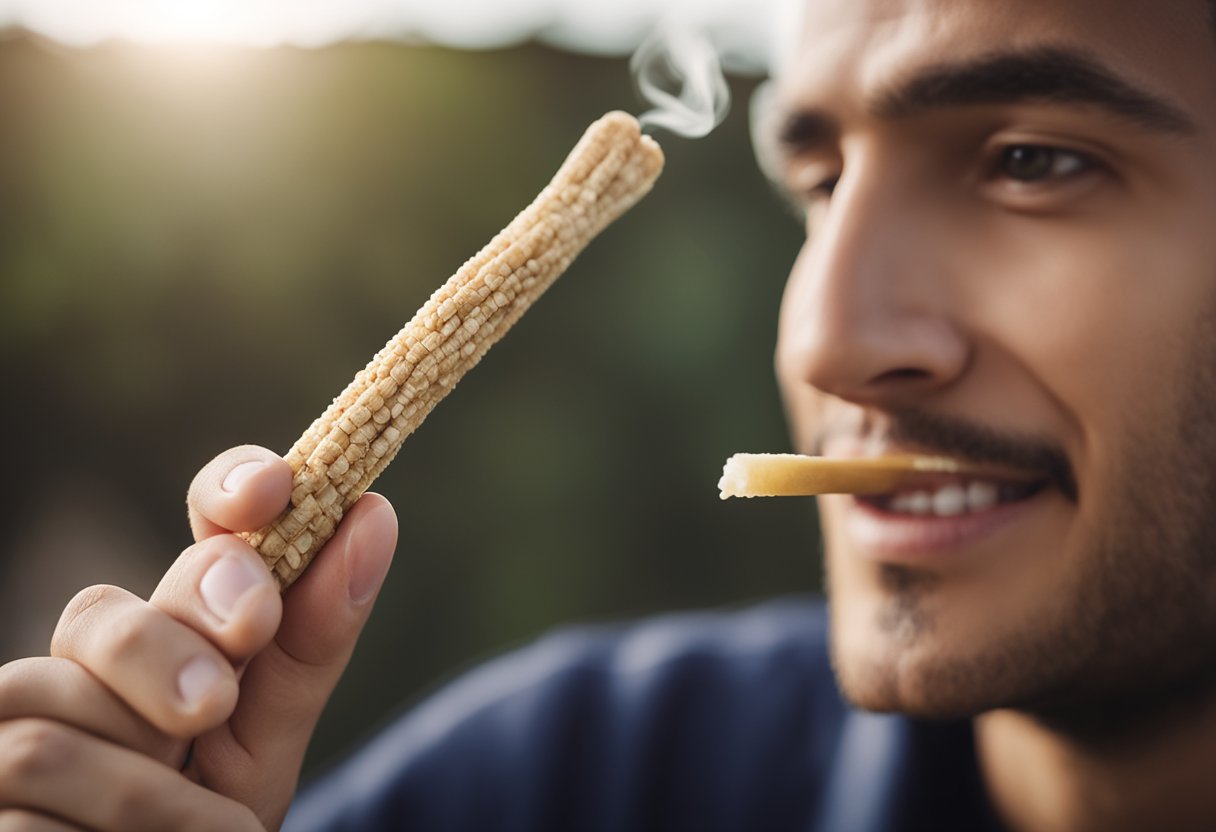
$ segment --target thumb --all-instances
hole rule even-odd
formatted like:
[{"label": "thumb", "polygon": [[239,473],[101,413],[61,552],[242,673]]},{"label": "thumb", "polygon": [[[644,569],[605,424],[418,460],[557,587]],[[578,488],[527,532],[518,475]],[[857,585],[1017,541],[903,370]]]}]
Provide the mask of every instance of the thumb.
[{"label": "thumb", "polygon": [[284,595],[282,623],[273,641],[250,661],[243,675],[238,703],[228,723],[196,740],[190,773],[209,787],[250,806],[270,828],[278,827],[295,790],[304,754],[320,714],[346,666],[391,563],[397,537],[397,520],[391,504],[378,494],[367,494],[355,504],[306,572]]}]

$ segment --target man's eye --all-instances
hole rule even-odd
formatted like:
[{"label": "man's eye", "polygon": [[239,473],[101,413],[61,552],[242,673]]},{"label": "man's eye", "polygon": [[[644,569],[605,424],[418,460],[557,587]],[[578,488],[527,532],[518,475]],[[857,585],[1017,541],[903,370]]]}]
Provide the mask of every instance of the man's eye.
[{"label": "man's eye", "polygon": [[1059,179],[1082,172],[1090,167],[1090,161],[1080,153],[1048,146],[1030,145],[1016,145],[1006,148],[1002,153],[999,165],[1000,174],[1013,180],[1025,183],[1035,183],[1050,179]]},{"label": "man's eye", "polygon": [[830,197],[834,191],[839,181],[839,176],[833,176],[817,183],[809,190],[809,195],[813,197],[820,198]]}]

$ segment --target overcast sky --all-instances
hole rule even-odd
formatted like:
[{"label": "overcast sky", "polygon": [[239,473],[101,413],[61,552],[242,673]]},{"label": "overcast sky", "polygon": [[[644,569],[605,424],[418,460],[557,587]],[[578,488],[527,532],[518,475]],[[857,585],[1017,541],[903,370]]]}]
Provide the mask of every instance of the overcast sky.
[{"label": "overcast sky", "polygon": [[266,46],[284,43],[317,46],[348,38],[399,38],[469,48],[506,46],[533,38],[578,51],[611,54],[629,54],[662,16],[707,30],[732,69],[759,70],[767,67],[777,9],[785,0],[0,0],[0,26],[23,26],[69,44],[90,44],[113,36],[147,42],[209,41]]}]

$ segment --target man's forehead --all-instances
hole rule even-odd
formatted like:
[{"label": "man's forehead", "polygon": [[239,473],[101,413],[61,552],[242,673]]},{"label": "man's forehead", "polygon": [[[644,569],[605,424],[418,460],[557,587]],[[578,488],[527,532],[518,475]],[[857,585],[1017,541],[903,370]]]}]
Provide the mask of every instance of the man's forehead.
[{"label": "man's forehead", "polygon": [[1209,25],[1211,0],[947,0],[800,0],[787,20],[788,40],[775,74],[787,100],[830,88],[853,97],[941,60],[968,60],[1011,49],[1031,49],[1043,46],[1069,47],[1127,69],[1131,75],[1156,74],[1180,93],[1201,97],[1216,89],[1216,41]]},{"label": "man's forehead", "polygon": [[932,30],[949,31],[958,27],[975,32],[990,31],[1013,34],[1024,28],[1044,30],[1064,27],[1076,33],[1108,34],[1111,29],[1123,28],[1130,34],[1152,37],[1152,30],[1191,29],[1206,22],[1209,34],[1216,16],[1214,0],[786,0],[784,27],[795,29],[802,38],[849,27],[868,29],[899,22]]}]

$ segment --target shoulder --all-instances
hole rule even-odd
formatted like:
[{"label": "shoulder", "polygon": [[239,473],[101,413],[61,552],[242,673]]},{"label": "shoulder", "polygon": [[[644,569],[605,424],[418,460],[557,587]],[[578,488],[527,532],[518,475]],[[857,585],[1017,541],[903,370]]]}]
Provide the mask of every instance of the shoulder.
[{"label": "shoulder", "polygon": [[465,680],[470,686],[479,688],[489,701],[556,690],[574,694],[586,683],[625,704],[635,698],[647,698],[668,687],[693,688],[699,683],[732,681],[732,686],[766,685],[778,677],[798,685],[831,680],[826,650],[826,623],[822,605],[810,600],[782,599],[739,610],[667,614],[624,624],[574,627],[555,631],[525,649],[491,664]]},{"label": "shoulder", "polygon": [[[820,601],[796,598],[773,601],[740,610],[671,614],[630,623],[566,628],[468,673],[407,714],[299,801],[292,817],[321,816],[340,806],[354,827],[371,825],[361,812],[384,812],[438,829],[578,828],[570,813],[596,807],[602,828],[628,828],[631,815],[661,816],[674,807],[656,805],[717,789],[728,802],[805,800],[807,769],[828,758],[843,707],[838,697],[827,657],[825,614]],[[715,813],[745,811],[743,806],[715,806],[711,798],[704,809]],[[603,813],[619,815],[620,825],[605,823]],[[476,809],[466,797],[471,791],[481,796]]]}]

